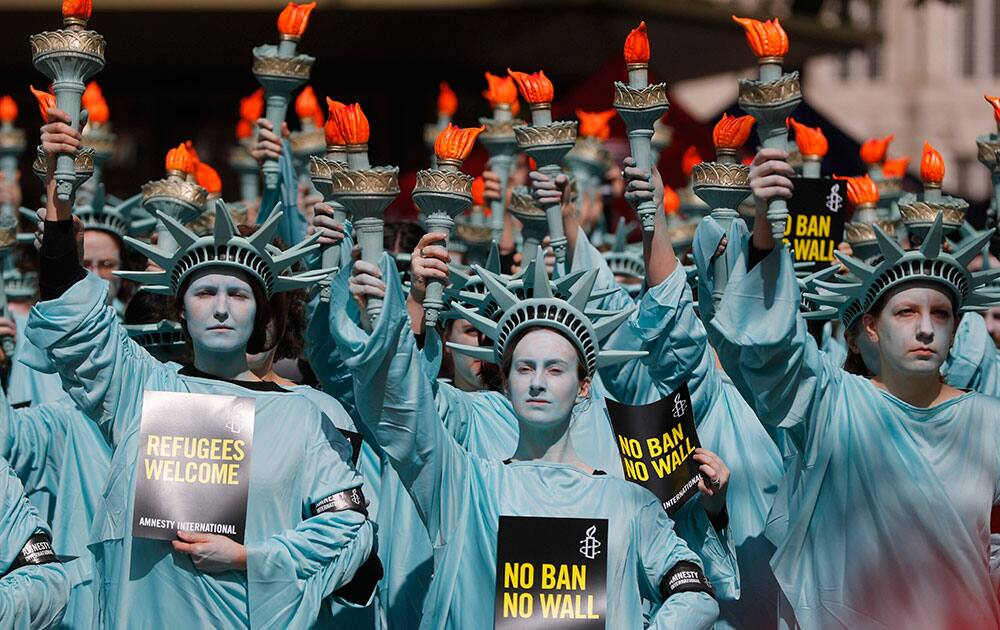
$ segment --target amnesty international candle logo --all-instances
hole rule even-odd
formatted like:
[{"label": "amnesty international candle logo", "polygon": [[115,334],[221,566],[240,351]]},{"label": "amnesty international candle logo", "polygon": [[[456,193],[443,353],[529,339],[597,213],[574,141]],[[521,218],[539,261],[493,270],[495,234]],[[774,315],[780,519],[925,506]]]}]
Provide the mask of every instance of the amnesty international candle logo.
[{"label": "amnesty international candle logo", "polygon": [[144,394],[137,466],[132,534],[137,537],[170,540],[176,539],[176,531],[183,530],[225,535],[243,544],[244,538],[256,401],[249,397],[149,391]]},{"label": "amnesty international candle logo", "polygon": [[606,398],[610,419],[616,438],[626,478],[652,491],[661,501],[668,514],[672,514],[696,493],[701,475],[698,464],[691,456],[700,445],[696,432],[692,407],[687,385],[685,384],[664,398],[652,404],[637,406],[625,405]]},{"label": "amnesty international candle logo", "polygon": [[846,190],[843,182],[829,178],[792,178],[794,189],[792,197],[788,201],[789,219],[786,224],[784,239],[785,244],[793,249],[796,262],[815,262],[816,270],[828,266],[834,259],[834,252],[837,244],[843,240],[846,203]]},{"label": "amnesty international candle logo", "polygon": [[605,630],[608,521],[603,519],[508,516],[500,516],[498,533],[495,611],[495,629],[503,630]]}]

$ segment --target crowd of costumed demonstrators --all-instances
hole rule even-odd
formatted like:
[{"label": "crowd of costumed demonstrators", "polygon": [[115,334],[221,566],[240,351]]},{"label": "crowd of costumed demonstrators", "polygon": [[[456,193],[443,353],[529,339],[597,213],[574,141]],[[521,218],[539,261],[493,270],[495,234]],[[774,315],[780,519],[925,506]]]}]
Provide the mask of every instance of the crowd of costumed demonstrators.
[{"label": "crowd of costumed demonstrators", "polygon": [[[998,628],[1000,557],[991,537],[991,510],[1000,498],[1000,239],[994,235],[1000,195],[1000,98],[989,97],[998,130],[975,139],[995,189],[982,230],[965,221],[969,203],[941,192],[945,161],[925,142],[917,180],[904,157],[889,158],[890,136],[861,145],[865,174],[829,173],[825,133],[793,119],[801,94],[798,75],[781,67],[790,42],[778,21],[734,18],[759,62],[759,76],[739,81],[740,116],[723,115],[713,129],[714,161],[684,152],[685,186],[676,191],[663,183],[656,166],[671,140],[666,85],[650,82],[646,25],[623,34],[626,80],[608,86],[611,109],[553,121],[554,87],[543,72],[486,73],[485,114],[476,127],[456,127],[457,96],[441,83],[437,121],[427,126],[430,167],[416,172],[411,194],[420,222],[388,221],[386,210],[400,195],[400,171],[369,158],[369,122],[361,107],[327,98],[326,114],[308,81],[314,58],[297,50],[315,5],[289,3],[278,18],[278,43],[253,48],[253,73],[262,88],[243,99],[230,164],[241,184],[224,199],[221,177],[189,141],[169,149],[164,176],[121,198],[106,191],[101,175],[116,149],[108,104],[93,77],[105,65],[105,40],[89,27],[90,0],[63,0],[63,28],[30,36],[31,54],[47,89],[32,89],[42,118],[32,169],[45,185],[41,208],[23,207],[17,163],[27,144],[14,98],[0,97],[0,360],[0,628],[672,628]],[[490,157],[477,178],[461,170],[478,142]],[[628,156],[613,160],[612,121],[624,123]],[[755,127],[760,149],[744,148]]]}]

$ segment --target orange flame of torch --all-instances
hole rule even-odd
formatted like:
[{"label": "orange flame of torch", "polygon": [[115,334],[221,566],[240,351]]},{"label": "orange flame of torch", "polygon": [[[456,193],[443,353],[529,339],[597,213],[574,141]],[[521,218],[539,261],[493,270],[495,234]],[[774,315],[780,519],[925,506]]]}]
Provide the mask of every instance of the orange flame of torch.
[{"label": "orange flame of torch", "polygon": [[311,11],[316,7],[316,2],[301,5],[294,2],[289,2],[279,15],[277,25],[280,34],[286,37],[296,39],[300,38],[306,29]]},{"label": "orange flame of torch", "polygon": [[191,140],[184,141],[184,145],[192,161],[192,165],[191,170],[186,171],[191,174],[195,174],[195,170],[197,166],[200,162],[200,157],[198,153]]},{"label": "orange flame of torch", "polygon": [[90,19],[92,11],[92,0],[63,0],[62,7],[62,14],[64,18],[76,18],[85,22]]},{"label": "orange flame of torch", "polygon": [[827,139],[819,127],[810,127],[796,121],[790,117],[787,120],[788,124],[795,130],[795,140],[801,154],[805,157],[811,157],[822,158],[827,154],[829,147]]},{"label": "orange flame of torch", "polygon": [[319,102],[312,87],[308,84],[296,98],[295,105],[295,109],[296,113],[301,120],[312,118],[316,126],[323,126],[323,120],[322,112],[320,108]]},{"label": "orange flame of torch", "polygon": [[498,76],[486,71],[485,76],[489,88],[483,92],[483,95],[488,101],[490,105],[494,109],[501,105],[512,105],[517,103],[517,99],[518,91],[513,79],[509,76]]},{"label": "orange flame of torch", "polygon": [[477,136],[486,128],[482,126],[473,128],[461,128],[449,123],[446,129],[439,133],[435,141],[434,150],[438,160],[455,161],[462,162],[469,156]]},{"label": "orange flame of torch", "polygon": [[342,146],[346,144],[335,115],[336,111],[346,106],[342,103],[327,97],[328,111],[328,117],[324,129],[326,142],[327,146]]},{"label": "orange flame of torch", "polygon": [[222,190],[222,182],[218,173],[214,168],[203,162],[199,162],[196,167],[195,172],[196,183],[202,187],[210,194],[220,194]]},{"label": "orange flame of torch", "polygon": [[650,47],[645,22],[641,21],[639,26],[631,31],[625,40],[624,49],[624,56],[627,64],[648,64],[650,57]]},{"label": "orange flame of torch", "polygon": [[48,109],[55,107],[55,96],[50,92],[36,90],[33,86],[29,86],[31,91],[36,98],[43,121],[47,124],[49,122],[48,117]]},{"label": "orange flame of torch", "polygon": [[671,215],[678,212],[681,204],[679,195],[673,188],[667,185],[664,185],[664,195],[663,200],[664,210],[667,215]]},{"label": "orange flame of torch", "polygon": [[993,107],[994,118],[998,125],[1000,125],[1000,97],[984,95],[985,100],[990,103]]},{"label": "orange flame of torch", "polygon": [[261,118],[263,114],[265,105],[264,98],[264,88],[260,88],[248,97],[241,98],[240,105],[240,117],[254,124],[257,119]]},{"label": "orange flame of torch", "polygon": [[748,115],[739,117],[724,114],[713,130],[713,142],[716,149],[724,149],[737,150],[743,146],[747,140],[754,123],[754,118]]},{"label": "orange flame of torch", "polygon": [[920,168],[921,178],[925,185],[940,186],[943,180],[945,173],[945,166],[944,161],[940,153],[932,147],[929,143],[925,142],[923,148]]},{"label": "orange flame of torch", "polygon": [[683,153],[681,164],[683,173],[686,177],[690,177],[694,166],[703,162],[703,159],[696,146],[692,145]]},{"label": "orange flame of torch", "polygon": [[789,47],[789,40],[777,17],[763,22],[752,18],[741,18],[733,15],[732,19],[744,28],[747,41],[752,51],[758,58],[775,57],[782,57],[787,54]]},{"label": "orange flame of torch", "polygon": [[578,135],[581,137],[592,137],[602,141],[607,140],[610,136],[611,131],[609,121],[617,115],[617,111],[613,109],[606,110],[599,112],[588,112],[577,108],[576,113],[579,120],[579,130]]},{"label": "orange flame of torch", "polygon": [[18,113],[18,108],[14,99],[10,95],[5,95],[0,98],[0,122],[5,123],[12,123],[16,120]]},{"label": "orange flame of torch", "polygon": [[508,73],[514,79],[517,84],[521,94],[529,104],[538,104],[551,103],[554,97],[554,87],[550,80],[544,75],[544,71],[539,71],[531,74],[510,70],[508,67]]},{"label": "orange flame of torch", "polygon": [[905,156],[900,158],[888,159],[883,163],[882,168],[883,176],[887,179],[897,179],[905,176],[910,162],[910,158]]},{"label": "orange flame of torch", "polygon": [[236,130],[236,136],[237,140],[243,140],[249,138],[253,135],[253,126],[249,120],[242,119],[237,123]]},{"label": "orange flame of torch", "polygon": [[889,145],[894,140],[894,133],[882,138],[871,138],[867,140],[861,145],[860,154],[862,161],[869,165],[880,164],[885,161]]},{"label": "orange flame of torch", "polygon": [[858,177],[847,177],[835,176],[835,179],[846,181],[847,187],[847,193],[850,203],[856,208],[863,205],[876,205],[880,198],[880,195],[876,184],[868,174]]},{"label": "orange flame of torch", "polygon": [[195,163],[185,143],[181,143],[176,147],[168,151],[166,158],[166,167],[167,171],[179,171],[184,173],[193,174],[195,171]]},{"label": "orange flame of torch", "polygon": [[370,130],[369,123],[359,104],[355,103],[337,109],[333,114],[336,118],[341,134],[348,145],[356,145],[367,144],[370,134]]},{"label": "orange flame of torch", "polygon": [[88,113],[88,123],[96,125],[102,125],[108,122],[110,118],[109,106],[103,96],[95,100],[86,108]]},{"label": "orange flame of torch", "polygon": [[457,96],[446,81],[439,84],[439,92],[437,102],[437,111],[439,116],[444,116],[449,118],[453,116],[457,110],[458,106],[458,101]]},{"label": "orange flame of torch", "polygon": [[90,81],[87,85],[81,99],[82,107],[89,109],[91,105],[98,100],[103,98],[103,92],[96,81]]},{"label": "orange flame of torch", "polygon": [[477,206],[485,206],[485,181],[482,176],[479,176],[473,179],[472,190],[473,204]]}]

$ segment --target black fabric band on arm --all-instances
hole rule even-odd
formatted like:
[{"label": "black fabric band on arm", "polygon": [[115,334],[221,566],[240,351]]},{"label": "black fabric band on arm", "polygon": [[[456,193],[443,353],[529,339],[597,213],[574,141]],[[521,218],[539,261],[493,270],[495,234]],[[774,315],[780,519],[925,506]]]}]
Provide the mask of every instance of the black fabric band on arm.
[{"label": "black fabric band on arm", "polygon": [[85,278],[86,272],[80,264],[72,220],[58,221],[46,221],[44,223],[44,233],[40,250],[39,282],[40,300],[46,301],[58,298],[76,283]]},{"label": "black fabric band on arm", "polygon": [[316,516],[323,513],[348,510],[356,511],[368,517],[367,502],[360,487],[339,492],[324,498],[315,503],[310,506],[310,516]]},{"label": "black fabric band on arm", "polygon": [[680,561],[664,576],[660,584],[660,592],[664,601],[674,594],[685,592],[703,592],[715,598],[714,588],[705,576],[701,568],[696,563],[688,561]]},{"label": "black fabric band on arm", "polygon": [[751,238],[748,244],[747,270],[751,269],[766,258],[774,249],[763,250],[758,248],[754,245],[752,237]]},{"label": "black fabric band on arm", "polygon": [[52,547],[50,536],[44,532],[37,532],[30,537],[20,552],[15,557],[10,566],[4,574],[4,577],[16,570],[26,566],[53,563],[58,563],[59,561]]}]

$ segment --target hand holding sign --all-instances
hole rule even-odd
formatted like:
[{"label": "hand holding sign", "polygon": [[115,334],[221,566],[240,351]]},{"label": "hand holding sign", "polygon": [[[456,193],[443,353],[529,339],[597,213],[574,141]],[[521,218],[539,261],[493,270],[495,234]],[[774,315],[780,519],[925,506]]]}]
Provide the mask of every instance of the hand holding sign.
[{"label": "hand holding sign", "polygon": [[174,551],[189,554],[192,562],[196,568],[205,573],[220,573],[233,570],[246,570],[247,555],[245,546],[238,543],[225,536],[195,532],[178,531],[177,535],[180,540],[171,541]]},{"label": "hand holding sign", "polygon": [[703,474],[698,483],[698,487],[701,493],[701,501],[704,508],[710,517],[714,518],[719,516],[726,507],[726,494],[730,473],[729,469],[718,455],[711,451],[700,447],[695,449],[693,459],[700,464],[699,471]]}]

